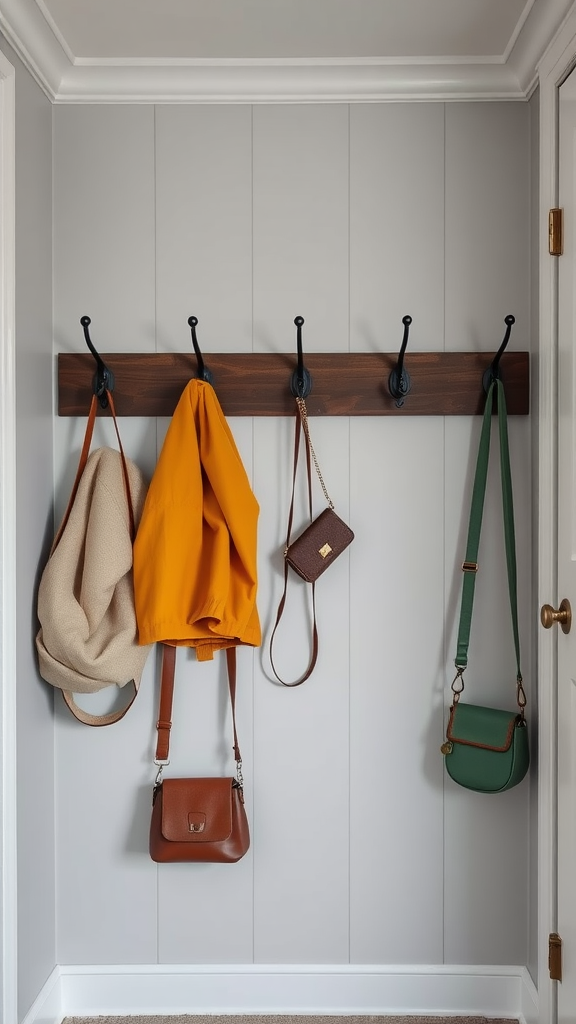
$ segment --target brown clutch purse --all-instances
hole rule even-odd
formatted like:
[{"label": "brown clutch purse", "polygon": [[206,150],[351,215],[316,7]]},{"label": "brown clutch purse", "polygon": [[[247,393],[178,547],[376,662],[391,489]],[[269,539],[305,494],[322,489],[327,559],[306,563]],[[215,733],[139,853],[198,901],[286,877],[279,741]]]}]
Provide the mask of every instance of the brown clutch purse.
[{"label": "brown clutch purse", "polygon": [[354,538],[354,533],[336,514],[332,508],[326,508],[286,550],[285,557],[289,565],[307,582],[315,582],[319,577],[348,546]]}]

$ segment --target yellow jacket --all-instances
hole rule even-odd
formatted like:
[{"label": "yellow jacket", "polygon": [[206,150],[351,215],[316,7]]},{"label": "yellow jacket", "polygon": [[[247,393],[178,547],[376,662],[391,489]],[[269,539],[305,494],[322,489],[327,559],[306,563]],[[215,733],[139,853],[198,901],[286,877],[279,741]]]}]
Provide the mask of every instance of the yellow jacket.
[{"label": "yellow jacket", "polygon": [[258,646],[262,639],[256,603],[257,578],[256,561],[258,506],[228,424],[211,385],[193,378],[184,390],[171,421],[147,495],[134,546],[134,592],[140,644],[145,645],[158,641],[196,648],[198,660],[210,660],[217,649],[243,644]]}]

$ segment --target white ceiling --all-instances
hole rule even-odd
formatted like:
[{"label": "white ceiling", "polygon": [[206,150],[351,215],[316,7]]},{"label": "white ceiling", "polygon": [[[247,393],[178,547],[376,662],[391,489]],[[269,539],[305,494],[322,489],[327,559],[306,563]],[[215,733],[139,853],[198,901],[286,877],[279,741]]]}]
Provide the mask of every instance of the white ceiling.
[{"label": "white ceiling", "polygon": [[290,58],[459,57],[501,57],[507,53],[535,0],[36,0],[41,11],[49,18],[68,50],[77,58]]},{"label": "white ceiling", "polygon": [[212,103],[295,102],[381,102],[389,100],[526,100],[537,82],[537,64],[575,0],[0,0],[0,30],[53,102],[187,102]]}]

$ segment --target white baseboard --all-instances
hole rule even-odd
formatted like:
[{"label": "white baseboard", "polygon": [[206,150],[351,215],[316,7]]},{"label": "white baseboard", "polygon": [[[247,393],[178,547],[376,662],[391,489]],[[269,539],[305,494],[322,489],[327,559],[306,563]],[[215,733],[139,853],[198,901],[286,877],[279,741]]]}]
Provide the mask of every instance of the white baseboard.
[{"label": "white baseboard", "polygon": [[523,1024],[538,1024],[538,996],[528,973],[524,967],[329,965],[121,965],[113,966],[58,966],[22,1024],[60,1024],[65,1016],[184,1014],[345,1014],[356,1015],[463,1014],[516,1018]]},{"label": "white baseboard", "polygon": [[60,1024],[64,1016],[60,967],[55,967],[21,1024]]},{"label": "white baseboard", "polygon": [[520,1020],[528,1024],[539,1024],[540,1019],[540,1002],[538,996],[538,992],[528,972],[526,970],[522,982]]}]

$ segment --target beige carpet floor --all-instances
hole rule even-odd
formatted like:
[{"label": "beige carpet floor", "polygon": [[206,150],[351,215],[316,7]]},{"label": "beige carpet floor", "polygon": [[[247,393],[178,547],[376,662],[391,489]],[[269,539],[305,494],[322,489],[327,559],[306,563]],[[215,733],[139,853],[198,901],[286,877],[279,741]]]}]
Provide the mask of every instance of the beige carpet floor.
[{"label": "beige carpet floor", "polygon": [[487,1018],[483,1016],[451,1016],[447,1017],[429,1016],[294,1016],[259,1015],[242,1016],[236,1015],[212,1015],[208,1016],[181,1015],[177,1016],[131,1016],[69,1017],[65,1018],[63,1024],[518,1024],[517,1019]]}]

